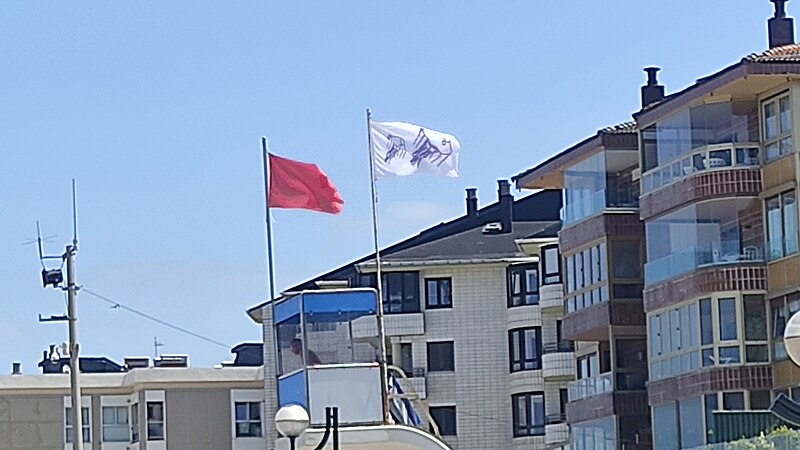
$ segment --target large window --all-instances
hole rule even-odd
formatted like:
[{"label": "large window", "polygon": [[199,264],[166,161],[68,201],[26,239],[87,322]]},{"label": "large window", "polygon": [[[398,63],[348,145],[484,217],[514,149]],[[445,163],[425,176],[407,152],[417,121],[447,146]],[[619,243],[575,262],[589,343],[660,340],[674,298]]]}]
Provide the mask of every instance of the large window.
[{"label": "large window", "polygon": [[165,435],[164,431],[165,427],[164,410],[164,406],[163,402],[158,401],[156,402],[146,402],[147,412],[147,440],[154,441],[165,440]]},{"label": "large window", "polygon": [[451,278],[425,278],[426,294],[426,309],[448,308],[452,308],[452,283]]},{"label": "large window", "polygon": [[235,415],[236,437],[262,437],[261,411],[261,402],[235,402]]},{"label": "large window", "polygon": [[763,125],[763,134],[762,134],[766,160],[770,161],[793,152],[792,137],[792,124],[790,98],[788,94],[784,95],[780,95],[762,103]]},{"label": "large window", "polygon": [[774,259],[793,254],[798,252],[798,214],[795,191],[791,190],[770,198],[766,199],[766,218],[768,254],[770,259]]},{"label": "large window", "polygon": [[545,420],[544,393],[526,393],[512,396],[512,405],[513,437],[544,435]]},{"label": "large window", "polygon": [[566,290],[567,294],[566,307],[567,313],[588,307],[609,300],[608,286],[605,282],[608,277],[606,254],[606,243],[600,243],[565,257],[566,273]]},{"label": "large window", "polygon": [[538,270],[536,264],[512,265],[507,269],[508,275],[508,307],[526,305],[534,305],[539,303],[538,280]]},{"label": "large window", "polygon": [[702,201],[684,207],[646,223],[647,262],[645,266],[645,285],[652,285],[700,268],[764,260],[761,203],[757,198],[740,197]]},{"label": "large window", "polygon": [[392,272],[382,274],[383,282],[384,312],[388,314],[395,313],[413,313],[420,312],[420,298],[419,276],[417,272]]},{"label": "large window", "polygon": [[571,443],[570,448],[574,450],[612,450],[617,449],[617,442],[615,417],[608,417],[606,418],[583,422],[571,426]]},{"label": "large window", "polygon": [[560,262],[560,257],[558,245],[550,245],[541,247],[541,259],[540,263],[542,272],[542,285],[556,284],[561,283]]},{"label": "large window", "polygon": [[443,436],[457,436],[457,423],[456,406],[430,406],[429,411],[433,419],[438,426],[440,434]]},{"label": "large window", "polygon": [[[89,407],[82,407],[81,410],[82,432],[82,439],[84,443],[89,443],[91,435]],[[72,443],[74,430],[73,429],[72,407],[65,407],[65,437],[66,443]]]},{"label": "large window", "polygon": [[127,406],[102,406],[102,438],[104,442],[127,442],[130,440],[129,433],[129,418],[128,413],[129,411]]},{"label": "large window", "polygon": [[509,331],[510,372],[514,372],[526,370],[534,370],[541,369],[541,355],[542,351],[541,338],[541,328],[537,327],[516,329]]},{"label": "large window", "polygon": [[638,183],[634,182],[632,175],[633,171],[638,165],[638,156],[635,151],[608,150],[593,155],[565,169],[564,176],[564,219],[565,225],[572,224],[598,213],[607,208],[623,208],[638,207],[638,200],[639,194]]},{"label": "large window", "polygon": [[447,372],[455,370],[454,357],[454,344],[451,340],[444,342],[427,342],[427,354],[428,372]]}]

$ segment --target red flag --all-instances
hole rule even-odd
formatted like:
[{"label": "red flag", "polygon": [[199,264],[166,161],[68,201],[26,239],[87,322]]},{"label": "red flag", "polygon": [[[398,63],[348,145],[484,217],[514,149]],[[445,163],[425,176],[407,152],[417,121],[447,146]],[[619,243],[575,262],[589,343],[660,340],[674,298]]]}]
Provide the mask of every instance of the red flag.
[{"label": "red flag", "polygon": [[268,207],[304,209],[334,214],[340,213],[343,206],[343,200],[330,180],[316,165],[295,161],[269,154],[269,192]]}]

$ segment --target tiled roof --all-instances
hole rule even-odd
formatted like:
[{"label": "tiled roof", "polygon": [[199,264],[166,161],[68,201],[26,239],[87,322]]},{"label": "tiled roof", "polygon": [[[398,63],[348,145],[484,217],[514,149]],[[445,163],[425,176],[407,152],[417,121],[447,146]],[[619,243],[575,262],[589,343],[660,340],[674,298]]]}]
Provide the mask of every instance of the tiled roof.
[{"label": "tiled roof", "polygon": [[637,128],[636,127],[636,121],[629,121],[623,123],[612,126],[607,127],[599,130],[598,134],[622,134],[635,133]]},{"label": "tiled roof", "polygon": [[772,48],[760,53],[754,53],[749,55],[743,59],[743,62],[772,63],[795,63],[800,62],[800,44],[791,44],[789,45]]}]

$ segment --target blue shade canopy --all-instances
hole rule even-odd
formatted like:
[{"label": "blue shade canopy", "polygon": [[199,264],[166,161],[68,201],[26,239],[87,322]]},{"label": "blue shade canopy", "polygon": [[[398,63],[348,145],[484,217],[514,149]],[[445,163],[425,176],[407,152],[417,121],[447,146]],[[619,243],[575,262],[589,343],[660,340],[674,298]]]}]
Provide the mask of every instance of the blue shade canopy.
[{"label": "blue shade canopy", "polygon": [[301,310],[306,314],[315,317],[314,321],[339,321],[338,317],[347,316],[349,320],[363,315],[374,314],[377,310],[377,295],[375,289],[363,288],[348,290],[324,291],[304,291],[276,304],[274,311],[274,323],[281,323],[289,321],[300,314]]}]

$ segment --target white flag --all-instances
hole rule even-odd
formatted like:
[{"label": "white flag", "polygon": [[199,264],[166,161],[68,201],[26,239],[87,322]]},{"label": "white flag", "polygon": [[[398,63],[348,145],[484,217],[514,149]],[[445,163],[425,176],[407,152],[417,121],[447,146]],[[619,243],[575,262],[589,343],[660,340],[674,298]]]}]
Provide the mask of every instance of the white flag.
[{"label": "white flag", "polygon": [[397,176],[407,176],[419,172],[450,177],[459,177],[458,168],[460,144],[455,136],[411,124],[398,122],[372,122],[371,131],[373,156],[375,164],[375,179]]}]

